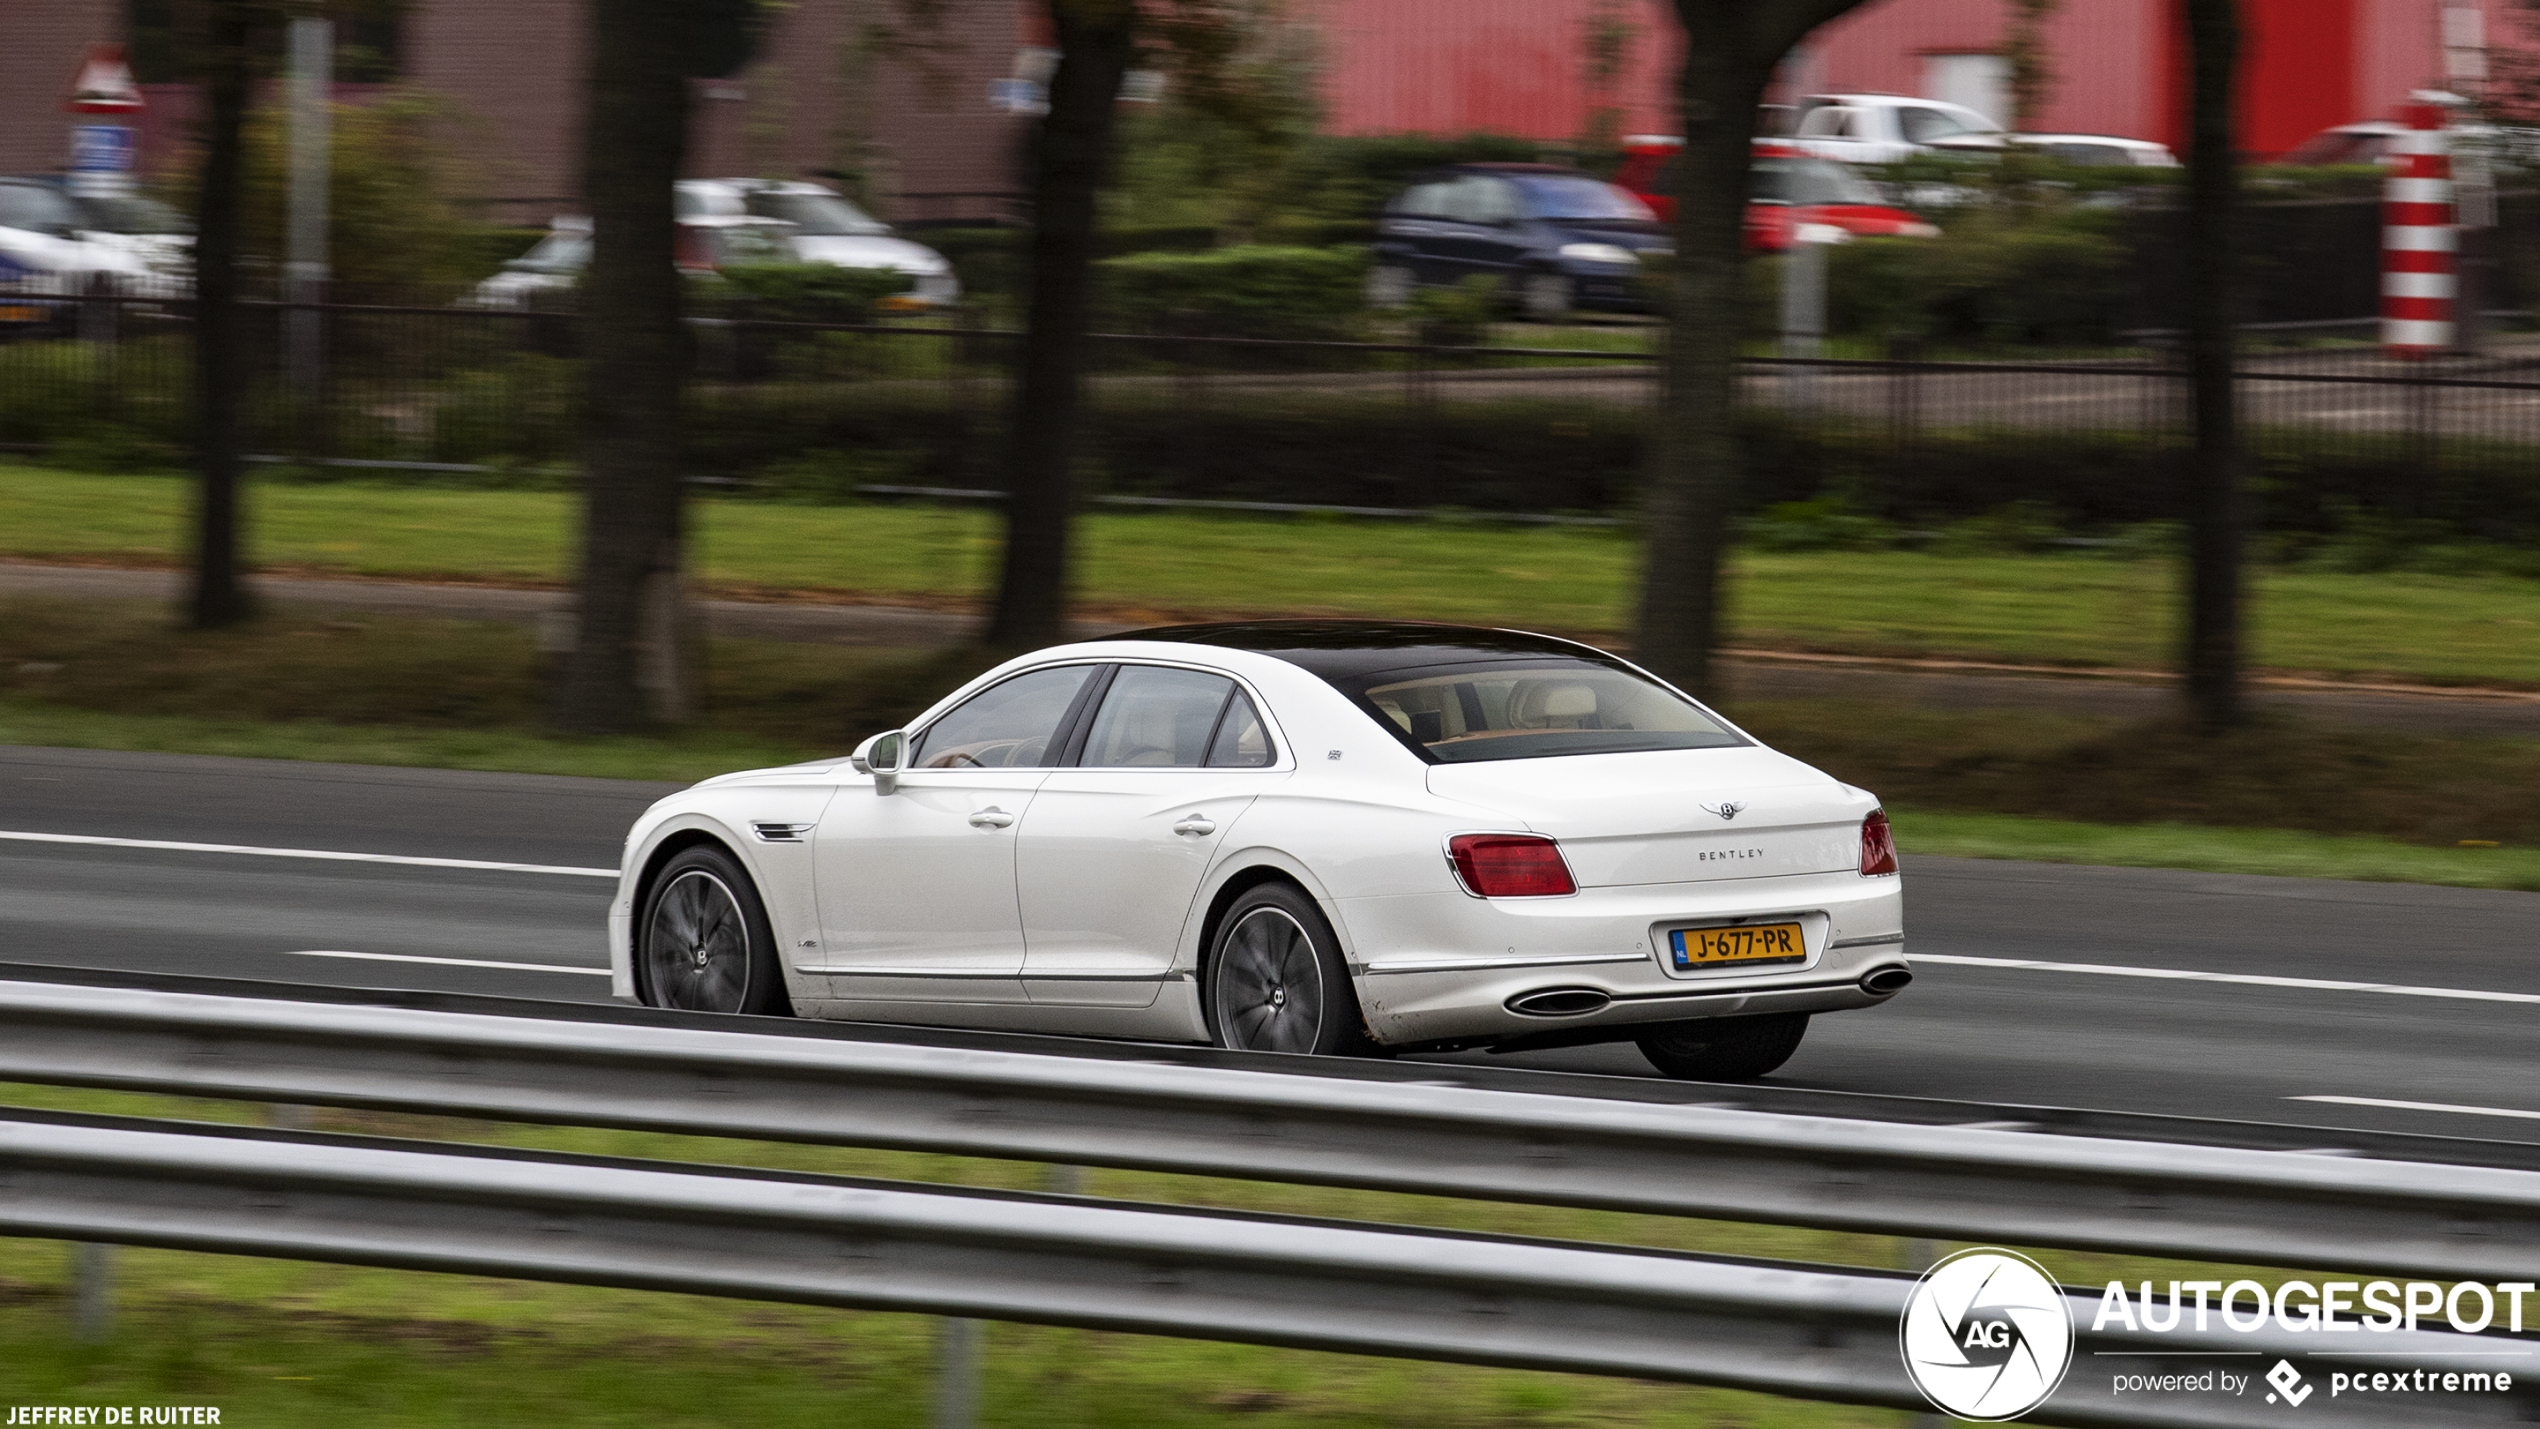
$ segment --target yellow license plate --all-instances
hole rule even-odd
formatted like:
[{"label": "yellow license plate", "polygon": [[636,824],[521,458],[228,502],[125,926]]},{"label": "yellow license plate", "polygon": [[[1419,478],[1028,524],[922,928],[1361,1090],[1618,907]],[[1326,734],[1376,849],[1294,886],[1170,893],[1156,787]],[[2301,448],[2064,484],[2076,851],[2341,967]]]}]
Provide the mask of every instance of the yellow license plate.
[{"label": "yellow license plate", "polygon": [[0,307],[0,322],[31,322],[42,321],[47,315],[45,310],[36,307],[16,306]]},{"label": "yellow license plate", "polygon": [[1726,964],[1754,964],[1803,961],[1806,955],[1801,925],[1794,923],[1675,930],[1670,936],[1674,966],[1679,970]]}]

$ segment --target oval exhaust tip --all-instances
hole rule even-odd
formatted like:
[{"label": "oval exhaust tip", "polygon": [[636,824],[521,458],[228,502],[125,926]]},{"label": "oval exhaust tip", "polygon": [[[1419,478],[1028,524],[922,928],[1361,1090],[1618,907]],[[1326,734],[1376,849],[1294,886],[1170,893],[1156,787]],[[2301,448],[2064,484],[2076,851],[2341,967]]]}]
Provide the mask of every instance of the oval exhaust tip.
[{"label": "oval exhaust tip", "polygon": [[1859,983],[1865,991],[1878,995],[1888,995],[1900,991],[1912,982],[1914,975],[1907,967],[1891,966],[1878,969],[1864,976]]},{"label": "oval exhaust tip", "polygon": [[1505,1005],[1510,1011],[1523,1015],[1547,1017],[1575,1016],[1596,1012],[1608,1006],[1612,1000],[1609,994],[1592,989],[1566,988],[1543,990],[1521,994],[1508,999]]}]

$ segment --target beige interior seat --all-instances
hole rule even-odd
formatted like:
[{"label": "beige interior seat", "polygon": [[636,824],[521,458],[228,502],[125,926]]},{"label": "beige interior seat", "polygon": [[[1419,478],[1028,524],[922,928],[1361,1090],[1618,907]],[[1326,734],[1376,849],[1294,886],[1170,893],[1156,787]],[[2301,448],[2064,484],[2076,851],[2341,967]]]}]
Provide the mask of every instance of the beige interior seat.
[{"label": "beige interior seat", "polygon": [[1560,684],[1537,680],[1523,683],[1517,690],[1511,714],[1511,723],[1518,728],[1539,729],[1592,727],[1582,722],[1592,719],[1597,713],[1596,691],[1586,684]]}]

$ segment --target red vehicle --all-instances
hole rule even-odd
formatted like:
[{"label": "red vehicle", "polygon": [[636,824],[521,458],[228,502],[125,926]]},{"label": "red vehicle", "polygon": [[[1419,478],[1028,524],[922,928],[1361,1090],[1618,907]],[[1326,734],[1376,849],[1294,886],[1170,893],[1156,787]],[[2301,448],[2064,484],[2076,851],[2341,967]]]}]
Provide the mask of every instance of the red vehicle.
[{"label": "red vehicle", "polygon": [[[1790,247],[1801,224],[1830,226],[1850,237],[1935,237],[1940,230],[1916,215],[1887,205],[1875,187],[1839,162],[1812,157],[1784,143],[1760,139],[1755,144],[1745,225],[1747,245],[1751,251],[1778,252]],[[1625,158],[1613,181],[1642,199],[1665,220],[1673,217],[1676,160],[1682,141],[1673,137],[1639,136],[1625,141]]]}]

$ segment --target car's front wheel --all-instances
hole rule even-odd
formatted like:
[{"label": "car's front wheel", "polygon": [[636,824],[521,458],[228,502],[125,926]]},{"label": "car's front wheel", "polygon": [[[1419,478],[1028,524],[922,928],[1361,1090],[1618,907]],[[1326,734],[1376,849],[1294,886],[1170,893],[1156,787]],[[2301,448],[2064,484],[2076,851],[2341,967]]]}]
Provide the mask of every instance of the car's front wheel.
[{"label": "car's front wheel", "polygon": [[1208,1023],[1216,1044],[1229,1049],[1329,1055],[1366,1054],[1374,1051],[1334,933],[1313,900],[1292,885],[1271,882],[1247,891],[1226,911],[1211,948],[1204,989]]},{"label": "car's front wheel", "polygon": [[651,1005],[676,1010],[785,1016],[792,1013],[763,902],[749,876],[727,851],[708,845],[697,845],[672,856],[654,880],[637,925],[635,953],[644,1000]]},{"label": "car's front wheel", "polygon": [[1701,1081],[1743,1081],[1761,1077],[1782,1065],[1795,1052],[1807,1029],[1809,1013],[1785,1013],[1692,1020],[1667,1024],[1644,1033],[1636,1042],[1646,1058],[1662,1073],[1673,1078]]}]

